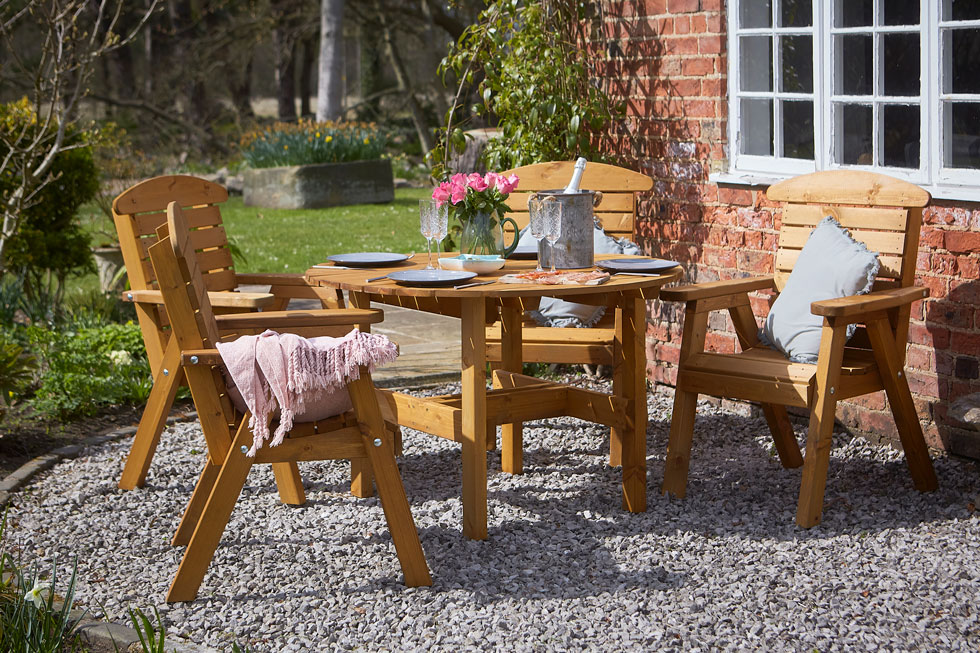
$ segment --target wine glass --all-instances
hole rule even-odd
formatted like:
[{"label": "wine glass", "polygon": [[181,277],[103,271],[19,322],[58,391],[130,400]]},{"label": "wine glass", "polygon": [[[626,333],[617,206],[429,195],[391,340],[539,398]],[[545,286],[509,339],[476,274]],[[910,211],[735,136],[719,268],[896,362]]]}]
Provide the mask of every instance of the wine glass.
[{"label": "wine glass", "polygon": [[428,255],[425,270],[431,270],[435,269],[432,264],[431,255],[431,246],[432,240],[435,236],[435,216],[438,209],[435,200],[427,199],[419,199],[420,229],[421,235],[426,238]]},{"label": "wine glass", "polygon": [[562,209],[562,203],[553,197],[550,197],[543,202],[543,212],[545,216],[545,236],[551,246],[551,272],[556,272],[555,263],[556,255],[555,245],[561,235]]},{"label": "wine glass", "polygon": [[432,221],[432,235],[435,240],[437,252],[436,259],[438,264],[441,242],[448,234],[448,203],[443,202],[442,206],[434,206],[431,219]]},{"label": "wine glass", "polygon": [[546,233],[547,221],[545,213],[545,202],[552,202],[556,201],[552,197],[544,198],[536,194],[531,196],[528,203],[529,213],[529,229],[532,236],[537,242],[538,251],[536,272],[544,271],[541,265],[540,246],[540,241],[545,238]]}]

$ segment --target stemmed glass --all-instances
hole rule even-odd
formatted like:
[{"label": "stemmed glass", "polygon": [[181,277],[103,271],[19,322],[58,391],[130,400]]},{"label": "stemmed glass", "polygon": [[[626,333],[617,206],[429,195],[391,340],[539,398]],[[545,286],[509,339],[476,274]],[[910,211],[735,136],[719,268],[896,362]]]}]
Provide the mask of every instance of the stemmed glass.
[{"label": "stemmed glass", "polygon": [[421,235],[426,238],[428,254],[425,270],[431,270],[435,269],[432,264],[431,253],[431,246],[432,240],[435,236],[436,221],[435,217],[438,210],[435,200],[427,199],[419,199],[420,229]]},{"label": "stemmed glass", "polygon": [[436,257],[437,264],[439,259],[441,241],[448,235],[448,203],[443,202],[442,206],[434,206],[431,216],[432,226],[431,232],[436,243],[437,254]]},{"label": "stemmed glass", "polygon": [[529,227],[532,237],[537,241],[538,251],[536,272],[544,271],[541,265],[540,246],[540,241],[546,237],[547,222],[545,202],[554,203],[554,199],[550,197],[544,198],[534,193],[530,198],[528,203],[529,213]]},{"label": "stemmed glass", "polygon": [[543,204],[543,212],[545,216],[545,236],[551,246],[551,272],[555,272],[555,245],[561,235],[562,209],[562,203],[553,197],[548,197]]}]

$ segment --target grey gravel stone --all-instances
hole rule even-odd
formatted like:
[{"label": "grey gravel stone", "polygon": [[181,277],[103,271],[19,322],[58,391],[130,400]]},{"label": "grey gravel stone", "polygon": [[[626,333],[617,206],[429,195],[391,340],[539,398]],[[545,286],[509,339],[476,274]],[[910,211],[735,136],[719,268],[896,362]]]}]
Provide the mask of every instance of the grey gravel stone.
[{"label": "grey gravel stone", "polygon": [[634,515],[621,510],[620,470],[608,467],[606,430],[568,417],[527,424],[524,475],[501,474],[499,452],[489,452],[489,540],[475,543],[461,536],[459,445],[406,428],[404,455],[398,462],[435,583],[431,588],[405,588],[377,498],[355,499],[349,493],[349,469],[345,463],[301,463],[309,501],[300,509],[279,504],[270,468],[258,466],[251,474],[194,603],[169,605],[163,601],[183,550],[168,545],[203,462],[204,441],[196,422],[179,423],[166,430],[144,488],[129,493],[116,488],[129,441],[100,443],[38,475],[12,499],[7,548],[44,568],[78,557],[78,604],[123,625],[129,607],[159,608],[171,634],[223,651],[237,641],[254,651],[361,650],[686,650],[933,650],[976,651],[980,645],[980,521],[971,510],[980,477],[974,463],[942,457],[935,461],[941,489],[928,495],[914,491],[901,452],[838,433],[830,461],[823,523],[806,531],[794,526],[800,471],[781,468],[763,420],[736,415],[705,403],[699,406],[687,499],[671,500],[658,494],[672,403],[657,394],[648,398],[648,510]]}]

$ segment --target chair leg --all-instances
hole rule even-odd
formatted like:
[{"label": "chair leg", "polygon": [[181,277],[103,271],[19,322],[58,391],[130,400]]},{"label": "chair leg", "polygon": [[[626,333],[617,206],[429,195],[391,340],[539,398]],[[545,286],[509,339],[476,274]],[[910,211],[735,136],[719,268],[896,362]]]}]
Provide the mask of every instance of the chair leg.
[{"label": "chair leg", "polygon": [[137,487],[143,487],[152,460],[178,389],[184,381],[184,372],[179,363],[180,349],[175,339],[171,338],[167,345],[160,366],[156,372],[155,379],[129,453],[118,485],[120,489],[131,490]]},{"label": "chair leg", "polygon": [[797,468],[803,464],[803,458],[785,407],[780,405],[763,403],[761,404],[766,421],[773,437],[774,443],[783,468]]},{"label": "chair leg", "polygon": [[272,467],[280,498],[282,502],[288,505],[300,506],[304,504],[306,499],[301,477],[298,466],[296,462],[287,462],[283,463],[272,463]]},{"label": "chair leg", "polygon": [[866,325],[880,373],[899,433],[906,460],[915,487],[919,492],[934,491],[938,484],[905,375],[904,369],[898,365],[899,358],[893,344],[893,335],[885,320],[876,320]]},{"label": "chair leg", "polygon": [[193,493],[171,542],[171,546],[183,546],[188,544],[199,521],[202,512],[217,479],[220,469],[220,465],[215,464],[209,457],[200,476]]},{"label": "chair leg", "polygon": [[215,551],[254,461],[241,452],[241,447],[250,445],[252,438],[247,422],[243,420],[217,476],[215,483],[166,597],[167,602],[194,600]]},{"label": "chair leg", "polygon": [[661,493],[681,498],[685,497],[692,443],[698,393],[676,389],[675,393],[669,437],[664,470],[664,476]]},{"label": "chair leg", "polygon": [[369,460],[365,458],[351,459],[351,495],[361,498],[367,498],[373,496],[374,492],[374,474]]},{"label": "chair leg", "polygon": [[839,383],[843,350],[846,339],[846,325],[836,326],[825,317],[814,385],[811,412],[796,519],[797,524],[806,529],[820,523],[826,483],[835,417],[837,387]]},{"label": "chair leg", "polygon": [[[382,506],[407,586],[428,586],[432,584],[431,577],[399,472],[393,454],[391,442],[387,438],[369,378],[362,378],[348,385],[354,407],[360,422],[362,437],[369,462],[367,466],[373,470]],[[375,445],[375,437],[380,438],[380,446]]]}]

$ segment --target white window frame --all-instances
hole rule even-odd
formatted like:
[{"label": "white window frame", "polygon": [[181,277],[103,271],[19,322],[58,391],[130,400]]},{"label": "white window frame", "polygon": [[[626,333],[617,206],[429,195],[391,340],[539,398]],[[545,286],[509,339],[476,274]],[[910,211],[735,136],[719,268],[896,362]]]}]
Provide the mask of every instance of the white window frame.
[{"label": "white window frame", "polygon": [[[711,175],[711,181],[731,184],[764,185],[806,172],[840,168],[874,170],[918,184],[939,198],[980,201],[980,170],[944,167],[943,162],[947,140],[944,103],[950,101],[980,101],[980,95],[951,94],[943,92],[942,81],[949,72],[949,59],[941,59],[943,29],[950,26],[980,28],[980,20],[951,22],[940,20],[944,2],[936,0],[920,0],[920,70],[924,82],[920,86],[920,96],[907,98],[920,106],[920,148],[918,169],[868,165],[840,165],[833,162],[831,147],[835,147],[832,40],[835,35],[852,31],[867,32],[867,28],[833,28],[834,0],[812,0],[814,13],[812,31],[814,63],[813,72],[814,160],[741,154],[739,141],[740,99],[754,96],[792,98],[792,94],[779,93],[780,48],[773,46],[773,89],[769,93],[738,92],[740,50],[739,36],[749,35],[796,34],[807,30],[778,27],[776,20],[778,2],[772,2],[772,27],[738,30],[738,19],[741,0],[727,0],[728,48],[728,171]],[[881,111],[880,67],[875,66],[873,92],[867,99],[877,111]],[[874,26],[873,47],[877,55],[880,44],[879,34],[907,30],[900,27]],[[775,131],[773,136],[777,153],[781,122],[778,118],[778,104],[774,98]],[[879,134],[874,133],[874,148],[878,151]],[[946,69],[936,70],[943,61]],[[806,93],[799,98],[810,98]],[[880,12],[881,2],[876,2]]]}]

